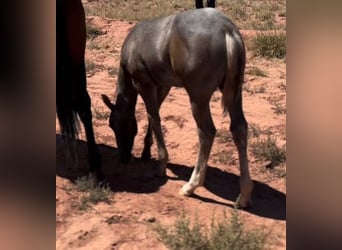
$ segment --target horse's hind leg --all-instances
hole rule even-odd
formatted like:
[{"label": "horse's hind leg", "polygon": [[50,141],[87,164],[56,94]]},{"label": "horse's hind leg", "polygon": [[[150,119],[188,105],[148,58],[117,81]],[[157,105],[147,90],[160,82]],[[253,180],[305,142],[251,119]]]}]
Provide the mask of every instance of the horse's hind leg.
[{"label": "horse's hind leg", "polygon": [[89,93],[85,93],[83,97],[83,101],[82,107],[80,111],[80,117],[84,125],[87,139],[88,149],[88,158],[90,166],[89,175],[90,181],[94,181],[92,182],[95,183],[104,179],[103,172],[102,174],[101,167],[101,158],[97,148],[96,142],[95,141],[93,128],[92,121],[92,116],[90,108],[90,98],[88,94]]},{"label": "horse's hind leg", "polygon": [[[148,123],[148,127],[146,135],[144,139],[144,147],[141,158],[144,160],[149,160],[151,157],[151,147],[153,143],[152,128],[150,121]],[[160,108],[160,107],[170,90],[170,87],[165,87],[163,88],[159,88],[157,89],[158,107],[158,113]]]},{"label": "horse's hind leg", "polygon": [[232,133],[234,142],[238,150],[240,169],[240,194],[236,202],[236,206],[243,208],[247,207],[251,205],[251,195],[253,187],[253,183],[250,177],[248,164],[247,151],[247,140],[248,126],[242,110],[242,101],[241,90],[234,102],[233,101],[229,108],[228,108],[231,120],[230,130]]},{"label": "horse's hind leg", "polygon": [[85,67],[79,66],[78,70],[74,72],[79,72],[78,79],[80,85],[78,86],[77,95],[78,96],[76,101],[77,103],[78,113],[83,124],[85,129],[87,141],[88,149],[88,158],[90,167],[89,176],[89,180],[93,185],[100,181],[104,179],[101,169],[101,158],[97,148],[96,142],[95,142],[93,126],[92,121],[91,104],[91,100],[87,91],[86,86],[86,82]]},{"label": "horse's hind leg", "polygon": [[200,145],[197,163],[193,171],[189,182],[182,187],[181,194],[186,195],[191,195],[197,187],[202,186],[204,183],[207,167],[207,163],[210,153],[216,132],[216,128],[215,127],[210,113],[209,100],[201,100],[192,100],[191,102],[192,112],[198,128],[199,143]]}]

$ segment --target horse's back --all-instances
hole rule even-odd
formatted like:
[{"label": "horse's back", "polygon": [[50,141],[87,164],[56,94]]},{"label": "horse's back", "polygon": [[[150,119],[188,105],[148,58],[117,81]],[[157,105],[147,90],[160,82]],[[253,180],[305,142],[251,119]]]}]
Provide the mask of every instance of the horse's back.
[{"label": "horse's back", "polygon": [[[236,28],[232,22],[221,12],[212,8],[204,8],[181,13],[175,17],[169,49],[170,57],[173,64],[174,71],[184,76],[185,80],[193,80],[197,82],[201,79],[211,78],[218,81],[224,76],[227,68],[227,59],[225,35],[227,33],[233,32]],[[214,71],[217,77],[213,76]]]},{"label": "horse's back", "polygon": [[191,37],[191,35],[195,35],[200,33],[203,35],[212,35],[220,31],[235,30],[236,28],[235,24],[228,18],[225,14],[218,10],[213,8],[204,8],[198,9],[185,11],[175,15],[175,26],[182,31],[188,32],[186,36]]},{"label": "horse's back", "polygon": [[133,75],[137,72],[141,75],[142,71],[147,68],[157,82],[172,82],[173,85],[180,86],[190,81],[197,81],[201,78],[209,78],[211,73],[215,71],[217,76],[215,80],[219,81],[223,78],[227,68],[226,59],[227,61],[225,33],[238,32],[236,26],[221,12],[212,8],[204,8],[202,9],[191,10],[163,18],[159,18],[141,22],[136,25],[127,37],[122,50],[122,61]]},{"label": "horse's back", "polygon": [[126,57],[133,56],[128,53],[137,53],[143,55],[149,53],[157,54],[161,51],[168,49],[170,39],[174,36],[181,36],[180,38],[191,46],[197,44],[199,39],[204,42],[208,42],[212,40],[218,40],[224,36],[224,32],[232,31],[237,29],[235,25],[221,12],[213,8],[204,8],[200,9],[190,10],[173,15],[139,22],[135,25],[126,38],[122,52]]}]

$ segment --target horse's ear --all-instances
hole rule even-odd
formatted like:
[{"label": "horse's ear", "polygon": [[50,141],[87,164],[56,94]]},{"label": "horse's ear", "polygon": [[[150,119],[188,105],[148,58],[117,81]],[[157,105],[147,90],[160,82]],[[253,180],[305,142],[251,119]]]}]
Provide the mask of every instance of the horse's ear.
[{"label": "horse's ear", "polygon": [[111,110],[114,110],[115,109],[115,105],[112,103],[111,102],[107,95],[102,94],[101,96],[103,101],[107,107]]}]

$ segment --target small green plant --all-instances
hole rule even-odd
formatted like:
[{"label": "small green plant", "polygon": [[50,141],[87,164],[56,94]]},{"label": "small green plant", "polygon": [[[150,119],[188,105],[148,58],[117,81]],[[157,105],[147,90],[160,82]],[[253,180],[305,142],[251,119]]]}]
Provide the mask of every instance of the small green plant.
[{"label": "small green plant", "polygon": [[266,91],[266,84],[258,85],[260,86],[251,87],[251,85],[249,84],[245,84],[243,88],[246,92],[252,95],[254,94],[265,93]]},{"label": "small green plant", "polygon": [[99,120],[107,120],[110,116],[110,112],[108,111],[101,111],[97,108],[95,107],[93,110],[94,117]]},{"label": "small green plant", "polygon": [[101,183],[94,187],[93,188],[87,179],[87,178],[83,177],[76,180],[75,185],[76,190],[83,193],[80,198],[79,203],[75,204],[75,205],[78,209],[79,210],[83,211],[87,210],[90,206],[90,204],[96,204],[100,202],[105,202],[109,204],[110,202],[109,196],[111,192],[109,187],[107,186],[102,186],[102,184]]},{"label": "small green plant", "polygon": [[276,177],[281,178],[287,177],[286,176],[286,168],[284,167],[279,167],[271,169],[271,171]]},{"label": "small green plant", "polygon": [[227,143],[232,142],[233,139],[230,131],[226,129],[218,129],[216,133],[216,137],[218,138],[218,142],[221,143]]},{"label": "small green plant", "polygon": [[88,200],[83,196],[82,196],[79,203],[74,206],[80,211],[85,211],[89,209],[90,207],[89,203],[88,205]]},{"label": "small green plant", "polygon": [[254,89],[254,93],[258,93],[256,94],[261,93],[265,93],[266,89],[265,84],[258,86]]},{"label": "small green plant", "polygon": [[77,178],[75,182],[75,187],[77,191],[82,192],[86,192],[90,190],[91,188],[89,181],[88,181],[87,177],[84,176],[84,177]]},{"label": "small green plant", "polygon": [[108,70],[108,74],[112,77],[117,76],[119,72],[118,68],[116,67],[110,67],[106,70]]},{"label": "small green plant", "polygon": [[99,28],[90,23],[87,23],[87,39],[93,39],[99,36],[104,34],[104,32]]},{"label": "small green plant", "polygon": [[110,224],[108,225],[114,224],[121,223],[119,222],[124,222],[128,219],[123,218],[121,215],[114,215],[106,219],[106,223]]},{"label": "small green plant", "polygon": [[93,42],[89,42],[88,47],[90,50],[100,50],[101,48],[96,42],[92,41]]},{"label": "small green plant", "polygon": [[242,20],[246,19],[247,15],[247,14],[244,7],[243,7],[241,3],[240,5],[238,1],[237,3],[232,5],[231,10],[229,13],[230,14],[232,19],[237,20]]},{"label": "small green plant", "polygon": [[274,102],[274,106],[271,108],[273,109],[275,114],[279,115],[282,114],[286,114],[286,108],[280,104],[276,102]]},{"label": "small green plant", "polygon": [[258,76],[265,77],[267,77],[267,73],[266,72],[262,70],[257,67],[252,67],[247,70],[246,71],[247,74]]},{"label": "small green plant", "polygon": [[248,127],[249,129],[248,134],[249,138],[254,137],[258,138],[262,135],[268,135],[268,136],[272,134],[272,132],[270,128],[262,128],[258,125],[253,123],[250,123]]},{"label": "small green plant", "polygon": [[258,137],[256,138],[260,137],[261,133],[261,129],[260,126],[259,126],[255,124],[249,124],[248,128],[249,132],[248,130],[248,135],[249,139],[251,137]]},{"label": "small green plant", "polygon": [[91,61],[88,60],[87,59],[85,64],[87,73],[89,76],[93,76],[95,73],[104,69],[104,66],[103,65],[99,65]]},{"label": "small green plant", "polygon": [[95,73],[96,65],[94,62],[90,61],[86,61],[86,69],[87,73],[88,73],[92,75]]},{"label": "small green plant", "polygon": [[218,151],[220,152],[213,153],[213,159],[214,163],[228,164],[230,164],[232,163],[234,159],[233,155],[233,151],[228,151],[222,150],[224,151]]},{"label": "small green plant", "polygon": [[221,249],[252,250],[265,249],[266,235],[265,233],[254,231],[246,231],[243,226],[243,224],[236,209],[234,209],[230,220],[227,219],[226,214],[224,214],[224,220],[219,223],[212,222],[211,229],[211,238],[210,245],[209,249]]},{"label": "small green plant", "polygon": [[166,227],[167,226],[157,225],[154,229],[159,235],[160,239],[171,249],[207,249],[208,240],[206,236],[203,231],[202,227],[197,221],[191,228],[190,223],[190,218],[182,214],[180,218],[175,223],[172,228]]},{"label": "small green plant", "polygon": [[261,9],[260,12],[256,13],[256,16],[259,20],[264,21],[270,22],[274,21],[274,15],[271,11],[270,9]]},{"label": "small green plant", "polygon": [[171,226],[163,226],[159,224],[154,228],[155,232],[159,235],[159,237],[171,250],[176,249],[187,249],[218,250],[222,249],[251,250],[266,249],[265,245],[266,241],[266,234],[262,232],[250,231],[245,230],[239,216],[238,212],[235,208],[229,221],[224,213],[224,220],[216,223],[213,219],[210,229],[199,224],[197,221],[191,226],[189,217],[183,215]]},{"label": "small green plant", "polygon": [[110,202],[109,197],[108,197],[110,193],[111,192],[109,187],[105,187],[97,186],[89,191],[88,195],[86,197],[87,200],[93,204],[96,204],[100,202],[105,202],[109,204]]},{"label": "small green plant", "polygon": [[286,53],[286,37],[284,33],[279,33],[269,34],[259,33],[252,41],[252,49],[254,56],[261,56],[267,58],[278,58],[280,59],[285,57]]},{"label": "small green plant", "polygon": [[250,125],[249,123],[248,130],[248,137],[255,137],[259,138],[262,133],[262,130],[259,125],[257,125],[253,123],[251,123]]},{"label": "small green plant", "polygon": [[282,163],[286,161],[286,143],[283,147],[279,147],[276,142],[276,138],[269,135],[264,139],[259,139],[255,142],[251,144],[251,150],[257,160],[264,161],[270,161],[270,165],[273,167]]}]

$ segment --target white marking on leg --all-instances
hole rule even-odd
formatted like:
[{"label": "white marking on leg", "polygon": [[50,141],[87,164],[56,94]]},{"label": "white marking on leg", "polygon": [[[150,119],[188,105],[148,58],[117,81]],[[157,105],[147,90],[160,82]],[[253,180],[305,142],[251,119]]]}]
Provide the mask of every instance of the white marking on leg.
[{"label": "white marking on leg", "polygon": [[198,166],[196,166],[192,173],[191,177],[188,183],[187,183],[182,187],[181,194],[186,195],[191,195],[197,187],[201,186],[205,183],[204,182],[206,171],[207,166],[202,167]]}]

